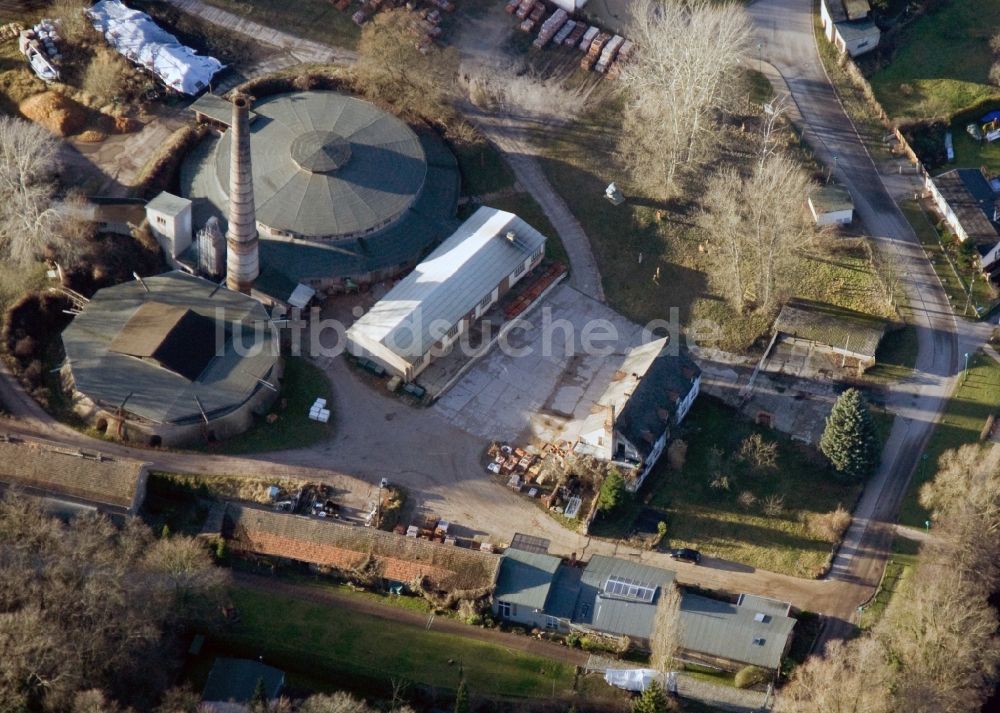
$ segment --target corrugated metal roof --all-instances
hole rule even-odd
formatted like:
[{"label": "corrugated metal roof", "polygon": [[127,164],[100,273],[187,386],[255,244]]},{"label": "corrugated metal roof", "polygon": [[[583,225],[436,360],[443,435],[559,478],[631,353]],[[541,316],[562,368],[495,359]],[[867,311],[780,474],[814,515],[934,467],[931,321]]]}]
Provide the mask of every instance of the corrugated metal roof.
[{"label": "corrugated metal roof", "polygon": [[[108,409],[116,409],[124,402],[126,411],[154,422],[181,423],[201,420],[202,407],[210,418],[225,414],[241,405],[262,387],[259,379],[266,379],[279,359],[271,330],[263,328],[270,320],[261,303],[245,295],[219,288],[215,283],[176,271],[99,290],[63,333],[62,340],[77,390]],[[224,323],[228,328],[215,330],[221,342],[208,364],[194,380],[145,360],[110,350],[112,343],[142,305],[154,302],[190,311],[217,324]],[[255,328],[261,331],[261,349],[253,350]]]},{"label": "corrugated metal roof", "polygon": [[977,243],[994,244],[1000,237],[997,225],[992,220],[996,197],[989,183],[979,169],[953,169],[931,179],[934,185],[954,213],[969,239]]},{"label": "corrugated metal roof", "polygon": [[[259,118],[251,125],[252,166],[257,220],[272,228],[306,238],[361,234],[384,227],[406,212],[422,189],[427,173],[425,154],[416,134],[402,121],[370,103],[332,91],[312,91],[270,96],[253,107]],[[215,154],[215,171],[222,190],[228,193],[230,162],[231,132],[226,132]],[[336,168],[330,162],[313,160],[325,154],[320,145],[326,143],[325,137],[338,142]],[[316,150],[303,152],[304,141]]]},{"label": "corrugated metal roof", "polygon": [[778,616],[788,616],[792,605],[788,602],[784,602],[771,598],[741,593],[737,605],[746,607],[755,611]]},{"label": "corrugated metal roof", "polygon": [[779,333],[868,357],[873,358],[887,327],[886,322],[871,316],[823,303],[797,301],[783,306],[774,325],[774,330]]},{"label": "corrugated metal roof", "polygon": [[742,663],[774,669],[780,665],[785,646],[795,624],[795,620],[789,617],[767,612],[761,612],[752,606],[741,606],[684,592],[681,599],[680,612],[681,648]]},{"label": "corrugated metal roof", "polygon": [[[359,335],[374,343],[379,343],[408,362],[416,364],[439,338],[469,312],[506,277],[534,253],[544,248],[545,237],[515,214],[482,206],[449,237],[348,330],[347,336]],[[511,232],[515,235],[514,241],[505,237]]]},{"label": "corrugated metal roof", "polygon": [[554,577],[561,564],[560,558],[551,555],[514,549],[507,549],[501,559],[494,596],[497,601],[509,602],[521,606],[540,610],[545,608]]}]

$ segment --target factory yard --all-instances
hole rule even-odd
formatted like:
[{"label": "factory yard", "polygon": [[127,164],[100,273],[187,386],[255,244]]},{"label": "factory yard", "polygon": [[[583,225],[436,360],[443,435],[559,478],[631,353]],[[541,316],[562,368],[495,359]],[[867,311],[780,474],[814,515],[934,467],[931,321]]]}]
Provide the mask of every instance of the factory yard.
[{"label": "factory yard", "polygon": [[[432,408],[436,414],[462,430],[484,439],[536,443],[553,443],[563,440],[574,442],[581,421],[591,414],[596,401],[608,386],[626,350],[641,343],[643,328],[565,284],[558,287],[525,318],[530,327],[513,329],[508,338],[509,349],[494,349],[471,368]],[[581,342],[593,339],[596,354],[587,354]]]}]

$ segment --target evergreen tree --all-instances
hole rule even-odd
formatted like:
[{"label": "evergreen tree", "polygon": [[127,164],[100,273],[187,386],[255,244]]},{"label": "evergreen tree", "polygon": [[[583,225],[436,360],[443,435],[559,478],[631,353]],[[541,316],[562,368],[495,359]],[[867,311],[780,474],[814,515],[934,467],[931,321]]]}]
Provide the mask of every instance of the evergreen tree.
[{"label": "evergreen tree", "polygon": [[255,687],[250,703],[251,704],[251,708],[257,711],[267,711],[268,701],[265,682],[261,676],[257,681]]},{"label": "evergreen tree", "polygon": [[611,469],[601,485],[599,493],[597,506],[599,510],[606,513],[614,511],[624,502],[628,495],[624,479],[617,469]]},{"label": "evergreen tree", "polygon": [[858,390],[852,388],[847,390],[839,397],[826,421],[826,426],[820,441],[820,450],[830,461],[839,476],[846,480],[853,481],[863,480],[872,474],[879,461],[880,445],[876,427],[865,398]]},{"label": "evergreen tree", "polygon": [[454,709],[454,713],[469,713],[470,709],[470,704],[467,684],[463,673],[456,695]]},{"label": "evergreen tree", "polygon": [[652,681],[639,697],[632,702],[632,713],[667,713],[670,709],[670,704],[662,688],[656,681]]}]

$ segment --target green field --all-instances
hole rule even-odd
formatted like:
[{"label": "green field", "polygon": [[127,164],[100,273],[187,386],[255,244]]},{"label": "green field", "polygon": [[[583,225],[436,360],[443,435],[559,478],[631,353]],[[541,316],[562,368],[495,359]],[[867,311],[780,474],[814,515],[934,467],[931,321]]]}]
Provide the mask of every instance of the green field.
[{"label": "green field", "polygon": [[988,84],[988,74],[992,61],[988,38],[1000,28],[1000,3],[977,0],[952,0],[942,4],[940,9],[923,16],[901,32],[890,63],[871,76],[871,84],[884,108],[895,119],[950,118],[962,111],[992,99],[1000,100],[1000,88]]},{"label": "green field", "polygon": [[404,680],[446,690],[455,690],[459,681],[459,666],[463,668],[472,694],[525,698],[572,695],[576,670],[573,666],[488,643],[395,622],[302,599],[239,588],[231,596],[242,620],[223,633],[210,636],[213,644],[254,659],[262,654],[268,662],[285,670],[350,688],[353,678],[391,690],[392,680]]},{"label": "green field", "polygon": [[330,384],[323,371],[300,357],[290,357],[285,359],[285,369],[280,397],[270,412],[278,417],[273,424],[261,418],[255,426],[245,433],[225,441],[208,445],[202,448],[215,452],[235,455],[277,451],[308,446],[330,437],[333,432],[333,420],[325,424],[308,419],[308,412],[317,397],[326,398],[329,404],[333,402]]},{"label": "green field", "polygon": [[[850,510],[861,487],[856,485],[843,485],[832,478],[825,462],[817,452],[774,431],[757,427],[714,399],[702,395],[685,420],[681,437],[689,446],[685,466],[680,473],[669,469],[666,458],[662,459],[650,477],[653,484],[650,506],[663,509],[667,526],[667,547],[695,547],[705,554],[776,572],[808,577],[815,576],[829,555],[832,545],[811,533],[803,520],[808,514],[832,511],[840,504]],[[728,490],[710,487],[713,471],[711,448],[716,446],[726,455],[735,453],[745,437],[756,431],[779,444],[777,468],[756,474],[744,464],[732,463],[726,470],[732,479]],[[783,511],[778,515],[766,515],[761,502],[770,495],[784,496]],[[742,491],[750,491],[758,502],[747,509],[737,502]]]},{"label": "green field", "polygon": [[960,377],[959,384],[932,435],[914,474],[903,503],[898,521],[902,524],[921,529],[930,514],[918,503],[919,487],[934,476],[938,459],[945,451],[967,444],[977,443],[988,416],[996,413],[1000,400],[1000,364],[984,353],[979,352],[971,356],[967,378]]}]

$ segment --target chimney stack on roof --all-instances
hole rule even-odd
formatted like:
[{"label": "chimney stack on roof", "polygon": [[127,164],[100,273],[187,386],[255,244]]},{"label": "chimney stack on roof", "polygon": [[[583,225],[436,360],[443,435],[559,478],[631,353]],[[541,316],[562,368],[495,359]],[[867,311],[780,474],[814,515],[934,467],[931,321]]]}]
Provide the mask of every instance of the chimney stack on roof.
[{"label": "chimney stack on roof", "polygon": [[259,273],[258,234],[256,224],[251,155],[249,119],[251,100],[248,95],[238,94],[232,98],[233,109],[231,129],[228,231],[226,236],[227,248],[227,287],[231,290],[249,294],[252,286]]}]

